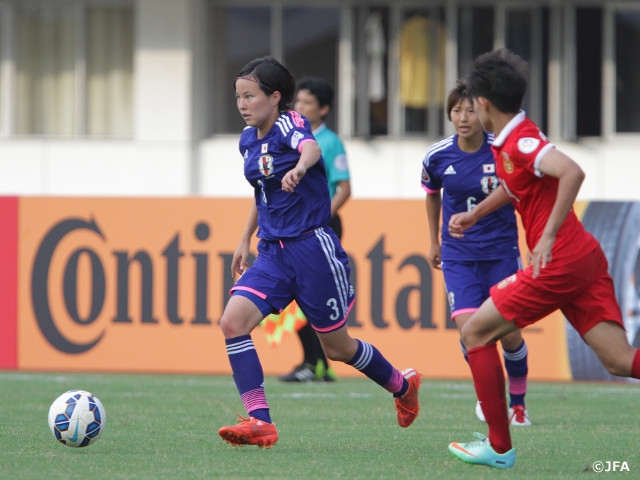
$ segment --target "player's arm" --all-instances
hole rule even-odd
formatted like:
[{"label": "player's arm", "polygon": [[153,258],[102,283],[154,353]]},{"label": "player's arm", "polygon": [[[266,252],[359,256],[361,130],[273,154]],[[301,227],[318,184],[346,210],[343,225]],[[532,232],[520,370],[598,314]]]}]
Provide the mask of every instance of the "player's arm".
[{"label": "player's arm", "polygon": [[451,216],[448,227],[450,235],[455,238],[462,238],[464,231],[472,227],[477,221],[511,202],[510,198],[501,184],[487,197],[470,210],[465,212],[458,213]]},{"label": "player's arm", "polygon": [[307,140],[300,146],[300,159],[294,168],[285,174],[282,180],[282,189],[287,192],[291,193],[305,174],[309,168],[313,167],[317,163],[321,156],[321,149],[315,141]]},{"label": "player's arm", "polygon": [[258,214],[256,205],[254,203],[251,208],[240,242],[233,256],[231,267],[231,272],[234,277],[236,273],[241,275],[248,266],[247,260],[249,256],[251,239],[257,228],[257,222]]},{"label": "player's arm", "polygon": [[350,179],[339,181],[334,195],[331,200],[331,216],[335,215],[338,211],[346,202],[350,198],[351,194],[351,190]]},{"label": "player's arm", "polygon": [[430,245],[428,256],[428,260],[432,268],[441,269],[441,257],[440,232],[440,221],[442,201],[440,191],[435,192],[427,192],[425,201],[427,218],[429,227]]},{"label": "player's arm", "polygon": [[534,278],[539,272],[545,265],[552,260],[551,253],[556,234],[573,205],[576,199],[585,176],[583,170],[570,157],[554,148],[546,152],[540,161],[538,168],[542,174],[558,178],[558,187],[556,199],[542,235],[532,252],[532,262],[534,270]]}]

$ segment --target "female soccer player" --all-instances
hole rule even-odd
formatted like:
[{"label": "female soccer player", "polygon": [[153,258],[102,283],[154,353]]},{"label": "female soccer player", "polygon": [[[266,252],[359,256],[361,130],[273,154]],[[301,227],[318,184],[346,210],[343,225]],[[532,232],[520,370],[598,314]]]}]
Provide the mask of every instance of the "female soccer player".
[{"label": "female soccer player", "polygon": [[448,225],[451,236],[459,238],[480,219],[511,201],[521,216],[532,258],[529,266],[491,288],[490,296],[465,324],[460,335],[467,351],[475,388],[488,424],[488,437],[477,433],[478,441],[466,443],[451,443],[448,451],[465,462],[503,468],[513,467],[516,449],[512,447],[504,391],[504,376],[495,342],[516,329],[531,325],[557,309],[561,310],[571,324],[594,351],[607,370],[613,375],[640,378],[640,353],[627,340],[621,313],[615,295],[613,282],[608,272],[608,262],[598,241],[584,229],[572,208],[584,177],[584,172],[572,159],[555,148],[521,109],[527,83],[527,64],[517,55],[504,48],[482,55],[477,59],[467,80],[468,88],[474,100],[474,107],[485,129],[495,133],[493,149],[500,185],[493,194],[469,211],[453,215]]},{"label": "female soccer player", "polygon": [[[330,219],[330,201],[328,184],[320,149],[312,135],[309,121],[290,109],[295,93],[295,82],[290,72],[272,56],[252,60],[240,70],[235,81],[237,107],[247,124],[240,137],[240,152],[244,159],[244,175],[254,189],[255,200],[232,262],[232,272],[241,275],[234,286],[220,322],[235,383],[249,417],[240,419],[238,425],[221,427],[218,434],[231,445],[254,445],[270,447],[278,441],[278,432],[271,420],[264,389],[263,371],[250,334],[263,318],[285,307],[295,299],[308,320],[318,333],[328,358],[350,364],[394,395],[399,426],[408,427],[419,413],[418,391],[421,383],[420,374],[413,368],[399,372],[372,344],[349,337],[346,326],[347,316],[356,296],[349,279],[348,259],[336,235],[327,225]],[[257,258],[250,268],[247,262],[251,238],[256,230],[259,238]]]},{"label": "female soccer player", "polygon": [[[443,271],[452,318],[460,331],[471,316],[489,296],[489,290],[493,285],[515,273],[522,267],[518,244],[517,224],[512,204],[506,205],[483,219],[466,234],[463,240],[452,238],[448,231],[448,223],[452,214],[470,210],[498,187],[492,150],[493,134],[484,132],[465,83],[459,80],[448,96],[446,107],[449,120],[453,123],[456,133],[430,147],[423,161],[422,185],[426,192],[426,207],[431,242],[428,259],[432,267]],[[526,392],[528,368],[527,361],[528,351],[519,328],[501,339],[505,366],[509,380],[509,424],[516,426],[531,426],[524,399]],[[476,415],[484,421],[479,402],[476,406]],[[441,210],[442,214],[442,246],[439,239]],[[463,354],[467,358],[465,346],[461,343]]]}]

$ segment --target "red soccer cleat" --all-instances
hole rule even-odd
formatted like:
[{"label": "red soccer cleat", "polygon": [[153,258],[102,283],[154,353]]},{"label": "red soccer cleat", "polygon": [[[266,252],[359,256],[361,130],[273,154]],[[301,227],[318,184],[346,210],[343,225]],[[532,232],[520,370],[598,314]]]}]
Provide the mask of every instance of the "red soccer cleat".
[{"label": "red soccer cleat", "polygon": [[269,448],[277,442],[278,438],[278,433],[275,425],[252,417],[246,418],[238,415],[238,423],[233,426],[225,426],[220,428],[218,432],[222,439],[233,446],[256,445],[261,448],[264,447]]},{"label": "red soccer cleat", "polygon": [[401,427],[405,428],[410,426],[419,414],[420,406],[418,398],[418,394],[421,383],[421,374],[413,368],[402,370],[403,377],[409,382],[409,388],[403,396],[395,399],[395,407],[397,411],[397,417],[398,423]]}]

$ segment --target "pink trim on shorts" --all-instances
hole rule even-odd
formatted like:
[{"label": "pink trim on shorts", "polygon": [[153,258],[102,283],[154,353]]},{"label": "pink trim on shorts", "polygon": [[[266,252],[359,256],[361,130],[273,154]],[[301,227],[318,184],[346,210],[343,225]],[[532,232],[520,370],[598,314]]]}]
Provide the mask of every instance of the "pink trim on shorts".
[{"label": "pink trim on shorts", "polygon": [[338,323],[326,328],[317,328],[316,326],[312,325],[312,327],[316,332],[325,333],[331,332],[337,330],[345,325],[347,321],[350,312],[352,308],[355,303],[355,299],[354,299],[349,306],[346,316]]},{"label": "pink trim on shorts", "polygon": [[316,327],[312,325],[315,331],[322,333],[326,333],[337,330],[338,329],[342,327],[347,322],[347,318],[345,318],[338,323],[326,328],[316,328]]},{"label": "pink trim on shorts", "polygon": [[472,313],[476,312],[479,308],[465,308],[467,309],[462,309],[453,311],[451,315],[452,320],[455,321],[455,317],[462,314]]},{"label": "pink trim on shorts", "polygon": [[241,286],[235,286],[229,291],[232,292],[239,290],[246,291],[255,295],[261,299],[266,301],[266,294],[260,292],[256,290],[249,287]]}]

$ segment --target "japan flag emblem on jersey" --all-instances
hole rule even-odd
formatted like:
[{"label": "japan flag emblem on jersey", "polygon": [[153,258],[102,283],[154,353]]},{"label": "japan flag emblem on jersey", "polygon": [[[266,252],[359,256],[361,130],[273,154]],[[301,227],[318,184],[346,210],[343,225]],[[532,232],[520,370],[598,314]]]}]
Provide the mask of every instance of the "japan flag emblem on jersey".
[{"label": "japan flag emblem on jersey", "polygon": [[482,191],[487,195],[488,195],[495,191],[500,184],[499,179],[494,175],[490,176],[482,177],[481,181]]},{"label": "japan flag emblem on jersey", "polygon": [[272,156],[267,154],[268,155],[261,155],[258,160],[258,166],[261,173],[266,177],[270,176],[273,172],[274,168],[273,167],[273,160]]}]

